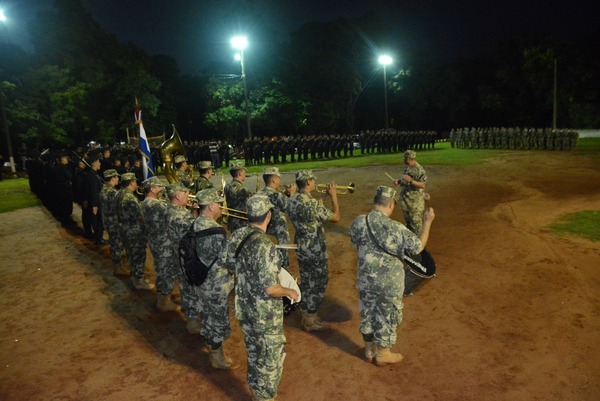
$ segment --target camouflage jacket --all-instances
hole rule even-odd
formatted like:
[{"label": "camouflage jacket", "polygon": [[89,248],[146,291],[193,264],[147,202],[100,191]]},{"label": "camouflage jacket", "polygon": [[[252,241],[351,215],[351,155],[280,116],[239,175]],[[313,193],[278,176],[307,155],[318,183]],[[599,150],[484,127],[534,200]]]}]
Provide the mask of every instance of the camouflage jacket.
[{"label": "camouflage jacket", "polygon": [[110,231],[118,229],[118,225],[117,206],[115,203],[117,191],[115,188],[109,185],[104,185],[100,193],[100,205],[102,212],[102,216],[104,225],[108,231]]},{"label": "camouflage jacket", "polygon": [[141,202],[141,206],[149,242],[150,246],[153,250],[160,250],[161,253],[166,252],[171,252],[171,245],[166,226],[168,206],[168,201],[147,197]]},{"label": "camouflage jacket", "polygon": [[210,180],[203,176],[200,176],[195,182],[195,188],[196,192],[198,192],[204,189],[210,188],[214,187],[214,186]]},{"label": "camouflage jacket", "polygon": [[308,244],[316,242],[325,244],[325,232],[322,223],[331,219],[333,212],[325,207],[323,204],[315,199],[309,194],[305,192],[299,192],[290,198],[288,208],[288,214],[295,228],[295,241],[300,248],[304,244]]},{"label": "camouflage jacket", "polygon": [[117,209],[118,218],[121,230],[126,233],[131,233],[140,231],[143,232],[145,231],[144,223],[139,218],[143,216],[142,213],[140,203],[135,194],[126,188],[122,188],[117,192],[115,202]]},{"label": "camouflage jacket", "polygon": [[269,187],[265,187],[259,192],[269,197],[270,202],[274,205],[271,221],[266,233],[274,235],[278,230],[285,229],[287,232],[287,222],[285,212],[287,210],[289,203],[289,198],[282,193],[274,189]]}]

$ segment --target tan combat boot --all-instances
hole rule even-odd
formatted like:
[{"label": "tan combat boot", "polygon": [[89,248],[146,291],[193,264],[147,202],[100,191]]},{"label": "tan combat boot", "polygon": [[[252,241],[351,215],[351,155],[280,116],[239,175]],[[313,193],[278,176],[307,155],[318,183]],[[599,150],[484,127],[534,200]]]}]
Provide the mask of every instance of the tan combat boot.
[{"label": "tan combat boot", "polygon": [[224,355],[223,346],[215,350],[209,349],[209,360],[212,367],[216,369],[233,369],[238,366],[235,365],[232,359]]},{"label": "tan combat boot", "polygon": [[113,266],[113,274],[117,276],[122,276],[129,277],[131,274],[129,267],[123,262],[119,262],[121,263],[114,263]]},{"label": "tan combat boot", "polygon": [[381,348],[377,346],[376,348],[375,361],[376,365],[381,366],[388,364],[393,364],[402,361],[403,357],[400,353],[392,353],[390,348]]},{"label": "tan combat boot", "polygon": [[201,326],[201,320],[199,319],[189,319],[186,324],[186,330],[187,330],[189,334],[200,334]]},{"label": "tan combat boot", "polygon": [[329,324],[325,323],[326,322],[321,321],[317,313],[310,313],[305,310],[301,310],[302,316],[302,327],[305,331],[309,332],[314,331],[322,331],[329,330],[330,328]]},{"label": "tan combat boot", "polygon": [[376,355],[376,350],[375,345],[373,342],[369,342],[365,341],[365,356],[367,361],[371,363],[374,359]]},{"label": "tan combat boot", "polygon": [[156,306],[161,312],[176,311],[180,310],[180,306],[173,302],[171,299],[170,295],[165,295],[158,293],[157,294],[157,302]]},{"label": "tan combat boot", "polygon": [[135,277],[133,279],[133,284],[135,288],[135,289],[142,290],[150,290],[154,288],[154,284],[150,283],[145,277],[139,278],[139,279]]}]

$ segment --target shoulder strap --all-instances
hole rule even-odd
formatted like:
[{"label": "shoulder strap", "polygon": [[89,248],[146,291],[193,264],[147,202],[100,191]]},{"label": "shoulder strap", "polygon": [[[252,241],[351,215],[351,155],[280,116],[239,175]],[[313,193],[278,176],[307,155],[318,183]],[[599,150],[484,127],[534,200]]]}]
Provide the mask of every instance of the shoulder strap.
[{"label": "shoulder strap", "polygon": [[235,258],[237,258],[243,247],[248,240],[258,234],[260,233],[257,231],[252,231],[241,241],[236,250],[235,254]]},{"label": "shoulder strap", "polygon": [[384,248],[380,245],[372,233],[371,229],[369,225],[368,218],[369,214],[365,215],[365,219],[367,230],[367,231],[372,242],[379,248],[384,252],[392,256],[398,257],[398,255],[395,255],[389,252]]},{"label": "shoulder strap", "polygon": [[[196,238],[200,238],[211,235],[221,234],[226,237],[226,230],[222,227],[212,227],[196,232],[194,232],[194,237]],[[193,222],[192,225],[190,229],[193,230]]]}]

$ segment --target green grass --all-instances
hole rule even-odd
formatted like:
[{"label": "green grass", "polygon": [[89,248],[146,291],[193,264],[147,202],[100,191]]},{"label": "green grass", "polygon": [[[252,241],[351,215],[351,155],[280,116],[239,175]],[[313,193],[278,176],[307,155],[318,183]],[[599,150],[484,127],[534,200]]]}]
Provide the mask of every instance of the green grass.
[{"label": "green grass", "polygon": [[0,213],[11,211],[34,206],[41,204],[37,197],[30,192],[29,186],[29,182],[27,178],[20,178],[16,179],[7,179],[0,181]]},{"label": "green grass", "polygon": [[556,222],[550,225],[550,229],[559,234],[568,235],[573,235],[583,237],[592,241],[600,241],[600,211],[581,211],[583,212],[571,213],[563,216]]}]

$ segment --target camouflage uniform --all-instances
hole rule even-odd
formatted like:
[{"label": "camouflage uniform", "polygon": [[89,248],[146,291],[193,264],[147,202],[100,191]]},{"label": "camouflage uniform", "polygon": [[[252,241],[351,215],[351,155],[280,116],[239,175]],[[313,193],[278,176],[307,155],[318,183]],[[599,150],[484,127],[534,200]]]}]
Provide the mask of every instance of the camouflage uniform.
[{"label": "camouflage uniform", "polygon": [[[243,332],[248,356],[247,365],[247,378],[248,384],[258,399],[270,399],[275,397],[282,373],[285,354],[284,345],[286,340],[283,331],[283,304],[280,298],[272,298],[265,293],[265,289],[278,283],[279,263],[279,253],[275,246],[261,230],[253,227],[245,227],[234,232],[231,237],[227,249],[227,268],[236,271],[235,317],[239,322]],[[251,233],[255,233],[242,248],[236,259],[235,254],[240,242]]]},{"label": "camouflage uniform", "polygon": [[177,169],[175,172],[176,178],[176,180],[184,184],[184,186],[190,189],[193,188],[193,181],[188,171],[186,170]]},{"label": "camouflage uniform", "polygon": [[173,265],[173,248],[165,226],[167,219],[168,201],[147,197],[141,204],[150,249],[154,258],[156,275],[156,283],[157,291],[164,295],[171,295],[174,285],[178,277],[178,270],[176,265]]},{"label": "camouflage uniform", "polygon": [[178,272],[180,289],[182,300],[182,311],[188,321],[199,318],[201,314],[200,307],[200,297],[198,287],[190,286],[182,274],[178,257],[178,249],[180,240],[189,230],[194,219],[190,211],[183,207],[172,204],[169,204],[167,211],[167,218],[166,223],[167,231],[172,247],[172,264]]},{"label": "camouflage uniform", "polygon": [[[400,193],[400,204],[403,211],[406,226],[417,235],[421,233],[423,226],[423,215],[425,207],[425,202],[423,196],[423,190],[413,185],[408,183],[404,180],[400,180],[400,184],[401,188]],[[427,179],[425,170],[417,161],[413,167],[407,166],[403,174],[405,175],[409,175],[413,180],[426,183]]]},{"label": "camouflage uniform", "polygon": [[[228,301],[228,296],[234,286],[234,280],[225,267],[227,239],[221,235],[210,235],[196,239],[196,250],[203,263],[208,267],[216,259],[204,283],[196,288],[199,295],[199,309],[201,313],[203,322],[200,333],[205,339],[213,343],[222,343],[230,334],[230,327]],[[201,215],[193,222],[193,228],[195,232],[214,227],[221,227],[218,223],[206,216]]]},{"label": "camouflage uniform", "polygon": [[295,228],[295,242],[298,248],[296,253],[300,269],[301,282],[300,287],[302,295],[302,308],[312,313],[317,311],[321,303],[328,284],[328,272],[325,231],[322,222],[331,220],[333,212],[325,207],[322,203],[313,198],[307,192],[300,192],[290,198],[288,209],[288,214]]},{"label": "camouflage uniform", "polygon": [[214,187],[214,186],[210,180],[203,176],[199,176],[197,180],[195,182],[195,188],[196,192],[198,192],[204,189],[210,188]]},{"label": "camouflage uniform", "polygon": [[[264,187],[259,193],[266,195],[274,206],[272,210],[272,217],[267,230],[267,235],[273,235],[277,240],[279,244],[286,244],[290,243],[290,237],[285,212],[287,210],[289,202],[289,198],[284,194],[270,187]],[[280,253],[282,267],[288,270],[289,268],[289,258],[288,251],[281,248]]]},{"label": "camouflage uniform", "polygon": [[[245,210],[246,206],[245,205],[247,200],[250,196],[250,193],[243,183],[234,179],[225,186],[224,190],[228,208],[239,210]],[[236,218],[229,217],[227,220],[227,226],[231,233],[232,232],[237,229],[246,225],[245,220]]]},{"label": "camouflage uniform", "polygon": [[[405,253],[414,254],[418,253],[422,244],[417,236],[400,223],[393,220],[380,211],[374,210],[367,215],[362,215],[356,218],[351,227],[350,234],[352,245],[357,249],[358,257],[357,285],[359,296],[359,309],[361,317],[360,332],[364,335],[373,335],[374,344],[387,349],[396,343],[396,330],[402,320],[404,281],[405,273],[403,263],[399,257]],[[367,218],[371,233],[369,235],[366,220]]]},{"label": "camouflage uniform", "polygon": [[113,187],[109,185],[104,185],[100,193],[100,204],[103,211],[102,217],[104,226],[109,235],[110,254],[111,260],[114,264],[118,264],[121,262],[121,258],[123,251],[119,231],[120,226],[117,214],[117,207],[116,200],[117,190]]},{"label": "camouflage uniform", "polygon": [[140,203],[135,194],[130,190],[126,188],[121,188],[117,193],[115,201],[120,228],[120,237],[127,254],[129,264],[135,279],[142,279],[144,275],[144,266],[146,259],[146,248],[147,240],[144,223],[139,219],[142,215]]}]

